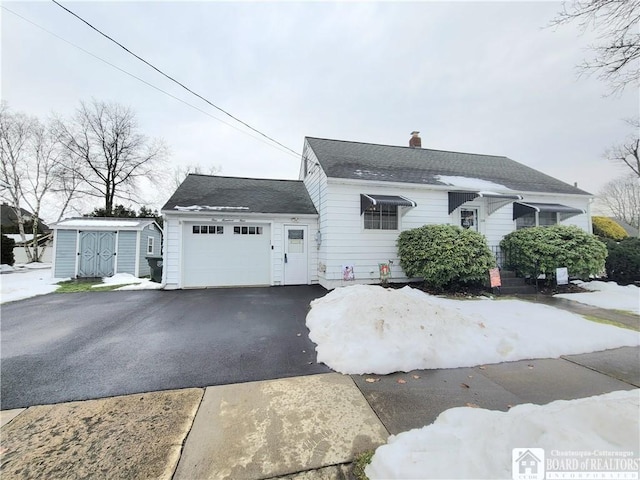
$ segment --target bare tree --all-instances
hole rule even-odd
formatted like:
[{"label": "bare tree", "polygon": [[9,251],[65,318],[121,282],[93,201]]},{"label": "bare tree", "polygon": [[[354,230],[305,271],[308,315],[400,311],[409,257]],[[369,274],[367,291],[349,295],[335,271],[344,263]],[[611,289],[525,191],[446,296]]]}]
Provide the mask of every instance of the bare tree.
[{"label": "bare tree", "polygon": [[599,198],[613,216],[622,220],[635,228],[640,228],[640,178],[631,175],[615,179],[607,183],[602,189],[599,194]]},{"label": "bare tree", "polygon": [[[18,231],[24,244],[28,262],[40,261],[46,247],[39,247],[40,218],[43,200],[53,192],[54,186],[58,179],[57,171],[61,169],[59,145],[49,126],[42,123],[37,119],[23,114],[10,112],[5,103],[0,108],[0,153],[1,157],[0,176],[3,185],[1,197],[12,206],[17,219]],[[29,222],[31,226],[31,241],[27,242],[25,225]],[[23,206],[28,208],[32,215],[27,218],[23,211]]]},{"label": "bare tree", "polygon": [[80,191],[84,194],[103,199],[105,212],[112,212],[115,199],[131,200],[136,198],[136,186],[141,177],[152,178],[153,169],[165,159],[167,150],[163,142],[158,140],[151,140],[139,133],[135,115],[131,109],[115,103],[108,103],[94,100],[90,103],[83,102],[70,123],[59,122],[58,127],[61,141],[71,157],[77,161],[74,173],[81,181]]},{"label": "bare tree", "polygon": [[624,143],[610,148],[604,154],[607,159],[626,165],[631,169],[635,176],[640,178],[640,120],[636,119],[634,120],[627,120],[626,122],[633,127],[633,133],[627,137]]},{"label": "bare tree", "polygon": [[221,166],[212,166],[204,167],[200,164],[188,164],[174,167],[173,172],[173,187],[176,188],[184,181],[188,174],[194,174],[215,175],[221,172]]},{"label": "bare tree", "polygon": [[27,175],[28,155],[29,142],[34,128],[34,119],[23,114],[10,112],[7,104],[3,102],[0,106],[0,176],[2,183],[2,199],[8,203],[13,209],[17,219],[18,227],[23,243],[26,239],[25,232],[25,219],[21,205],[23,197],[22,190],[22,179]]},{"label": "bare tree", "polygon": [[613,91],[623,90],[627,84],[638,83],[640,79],[640,0],[575,0],[563,3],[563,9],[553,21],[551,25],[559,25],[577,21],[583,31],[593,26],[598,36],[598,43],[591,46],[594,53],[593,58],[584,62],[581,66],[583,72],[598,71],[600,78],[610,83]]}]

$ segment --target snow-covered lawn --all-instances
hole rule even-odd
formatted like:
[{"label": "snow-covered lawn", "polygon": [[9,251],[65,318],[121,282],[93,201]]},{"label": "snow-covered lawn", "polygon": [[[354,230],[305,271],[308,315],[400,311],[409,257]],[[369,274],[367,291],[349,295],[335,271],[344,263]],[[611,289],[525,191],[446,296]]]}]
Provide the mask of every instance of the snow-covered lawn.
[{"label": "snow-covered lawn", "polygon": [[34,263],[11,267],[7,265],[2,265],[0,277],[0,303],[4,303],[23,299],[54,292],[58,287],[56,283],[69,279],[51,277],[51,264]]},{"label": "snow-covered lawn", "polygon": [[[4,264],[0,268],[0,287],[0,303],[15,301],[54,292],[58,287],[57,282],[69,280],[69,278],[52,278],[51,264],[32,263],[13,267]],[[152,282],[148,279],[138,278],[128,274],[117,274],[112,277],[103,278],[103,283],[95,286],[114,285],[124,285],[117,290],[161,289],[161,284]]]},{"label": "snow-covered lawn", "polygon": [[554,297],[559,297],[602,308],[628,311],[640,315],[640,288],[634,285],[620,286],[614,282],[591,281],[591,282],[574,281],[575,284],[590,292],[558,294]]},{"label": "snow-covered lawn", "polygon": [[[443,412],[431,425],[389,437],[388,443],[377,449],[370,465],[364,471],[370,479],[437,479],[448,478],[487,479],[512,479],[512,448],[543,448],[548,459],[551,452],[590,452],[635,451],[632,458],[637,459],[640,399],[640,390],[629,391],[620,391],[588,398],[568,401],[561,400],[542,406],[527,404],[516,406],[505,412],[466,407],[454,408]],[[598,478],[631,478],[635,477],[610,476]],[[597,478],[573,476],[563,478]],[[637,472],[632,466],[629,473]]]},{"label": "snow-covered lawn", "polygon": [[337,289],[312,302],[306,321],[310,339],[317,344],[317,359],[337,371],[347,374],[381,374],[419,369],[454,368],[535,358],[555,358],[565,354],[577,354],[640,344],[640,334],[634,331],[589,321],[578,315],[549,306],[516,300],[493,300],[489,299],[459,300],[440,298],[409,287],[396,290],[376,286],[354,285]]}]

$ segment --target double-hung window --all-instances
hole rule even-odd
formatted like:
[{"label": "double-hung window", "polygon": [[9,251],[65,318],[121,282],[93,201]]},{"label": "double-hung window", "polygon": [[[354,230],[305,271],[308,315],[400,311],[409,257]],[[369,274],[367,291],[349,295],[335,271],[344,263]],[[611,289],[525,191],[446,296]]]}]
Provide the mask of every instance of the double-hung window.
[{"label": "double-hung window", "polygon": [[364,228],[370,230],[398,230],[398,206],[396,205],[376,204],[378,205],[371,205],[363,212],[364,218]]}]

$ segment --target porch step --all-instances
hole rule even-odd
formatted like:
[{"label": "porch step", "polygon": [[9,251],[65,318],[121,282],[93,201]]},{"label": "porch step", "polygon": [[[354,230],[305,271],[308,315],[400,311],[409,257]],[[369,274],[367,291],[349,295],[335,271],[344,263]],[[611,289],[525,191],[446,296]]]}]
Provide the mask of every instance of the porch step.
[{"label": "porch step", "polygon": [[502,286],[495,292],[500,295],[527,294],[535,294],[537,291],[534,285],[527,284],[525,279],[520,277],[516,277],[515,272],[506,270],[500,271]]}]

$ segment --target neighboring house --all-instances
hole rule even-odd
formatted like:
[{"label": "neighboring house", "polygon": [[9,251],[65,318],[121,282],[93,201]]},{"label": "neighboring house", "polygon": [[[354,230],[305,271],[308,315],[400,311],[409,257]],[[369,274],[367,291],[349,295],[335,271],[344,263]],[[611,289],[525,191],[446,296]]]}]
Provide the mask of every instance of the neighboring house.
[{"label": "neighboring house", "polygon": [[[237,285],[281,285],[297,283],[318,283],[329,289],[351,283],[378,283],[382,264],[389,266],[389,281],[408,281],[399,264],[396,241],[400,232],[427,224],[452,224],[473,229],[483,234],[496,255],[500,239],[514,230],[536,225],[568,224],[591,232],[590,208],[591,194],[505,157],[421,149],[418,132],[414,132],[409,147],[402,147],[306,137],[298,181],[286,181],[190,175],[162,209],[167,219],[164,280],[172,288]],[[264,245],[255,238],[256,250],[239,235],[246,226],[262,226]],[[299,276],[290,277],[292,250],[303,249],[306,274],[299,268]],[[220,239],[210,234],[197,233],[199,224],[210,232],[212,227],[223,227]]]},{"label": "neighboring house", "polygon": [[[14,240],[15,244],[13,250],[15,262],[17,264],[29,262],[25,249],[25,244],[28,245],[32,244],[33,234],[30,233],[25,235],[25,242],[23,242],[20,234],[6,234],[6,236]],[[38,238],[39,252],[44,248],[44,253],[43,253],[40,261],[44,263],[51,263],[52,259],[52,247],[53,243],[52,238],[52,233],[41,235]]]},{"label": "neighboring house", "polygon": [[[0,205],[0,221],[3,232],[12,233],[18,233],[18,219],[14,208],[7,204],[5,203]],[[30,223],[34,219],[34,215],[30,212],[22,208],[20,210],[22,214],[23,218],[26,223]],[[46,232],[51,229],[41,220],[39,222],[39,232]],[[28,231],[25,233],[33,233]]]},{"label": "neighboring house", "polygon": [[145,256],[161,256],[162,240],[162,231],[153,219],[143,218],[114,218],[84,217],[67,219],[51,225],[54,232],[53,257],[53,274],[54,278],[79,277],[107,277],[119,273],[128,273],[138,277],[150,275],[150,269]]},{"label": "neighboring house", "polygon": [[617,223],[617,224],[623,228],[629,237],[636,237],[640,236],[639,230],[625,222],[625,221],[615,217],[607,217],[610,219]]},{"label": "neighboring house", "polygon": [[221,286],[286,285],[317,283],[317,248],[313,237],[317,231],[317,212],[302,181],[225,177],[190,174],[163,207],[165,240],[163,267],[163,281],[167,288],[179,288]]}]

